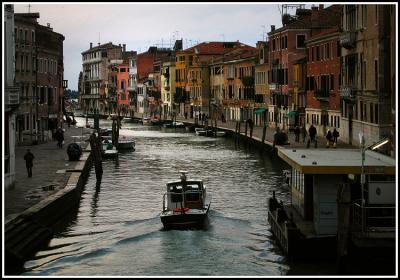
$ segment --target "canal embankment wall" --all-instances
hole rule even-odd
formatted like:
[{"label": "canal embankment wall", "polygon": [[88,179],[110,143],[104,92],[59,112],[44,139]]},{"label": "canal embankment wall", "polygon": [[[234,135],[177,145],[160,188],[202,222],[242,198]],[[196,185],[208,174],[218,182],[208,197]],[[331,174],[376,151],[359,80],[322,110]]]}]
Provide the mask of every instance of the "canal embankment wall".
[{"label": "canal embankment wall", "polygon": [[[25,261],[35,253],[40,248],[48,243],[56,230],[69,214],[77,210],[79,206],[82,191],[85,185],[91,170],[93,163],[93,158],[90,151],[86,149],[88,143],[85,143],[79,161],[66,161],[68,167],[60,172],[64,173],[63,180],[63,185],[53,192],[32,206],[20,213],[12,215],[4,224],[5,254],[5,261],[6,269],[11,270],[16,270],[21,267]],[[44,186],[47,188],[52,186]]]}]

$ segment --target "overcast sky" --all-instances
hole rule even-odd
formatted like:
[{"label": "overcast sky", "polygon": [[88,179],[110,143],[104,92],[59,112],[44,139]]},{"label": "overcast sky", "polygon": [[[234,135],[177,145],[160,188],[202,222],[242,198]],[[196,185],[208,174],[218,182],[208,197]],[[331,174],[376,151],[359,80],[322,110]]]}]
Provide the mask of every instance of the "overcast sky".
[{"label": "overcast sky", "polygon": [[[176,40],[182,37],[184,48],[190,47],[198,42],[209,41],[234,41],[238,40],[254,47],[257,41],[262,40],[270,30],[270,25],[281,26],[279,3],[222,3],[218,4],[208,3],[181,3],[88,3],[84,4],[74,3],[52,3],[46,2],[46,4],[31,3],[30,12],[40,12],[39,24],[43,25],[50,24],[54,31],[65,36],[64,47],[64,79],[68,80],[68,88],[77,90],[78,77],[82,67],[82,60],[81,53],[89,48],[90,42],[95,46],[98,42],[103,43],[125,44],[128,51],[133,50],[139,53],[146,51],[149,46],[158,44],[166,48]],[[28,3],[15,3],[14,8],[16,13],[21,12],[28,12]],[[296,11],[287,10],[292,14]]]}]

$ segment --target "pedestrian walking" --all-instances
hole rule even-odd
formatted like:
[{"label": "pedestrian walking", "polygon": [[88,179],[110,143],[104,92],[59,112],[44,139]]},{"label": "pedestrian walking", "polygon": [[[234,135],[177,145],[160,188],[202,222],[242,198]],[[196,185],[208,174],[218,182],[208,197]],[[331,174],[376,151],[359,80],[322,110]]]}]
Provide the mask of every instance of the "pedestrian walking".
[{"label": "pedestrian walking", "polygon": [[302,127],[302,132],[303,142],[304,144],[307,136],[307,130],[304,124]]},{"label": "pedestrian walking", "polygon": [[28,177],[32,177],[32,171],[34,155],[31,153],[30,149],[27,149],[27,151],[25,155],[24,154],[24,159],[26,162],[26,166],[28,174]]},{"label": "pedestrian walking", "polygon": [[56,135],[57,145],[59,148],[63,148],[62,147],[64,140],[64,133],[60,126],[56,131]]},{"label": "pedestrian walking", "polygon": [[339,133],[336,129],[335,127],[334,130],[332,134],[333,138],[333,140],[337,145],[337,138],[339,137]]},{"label": "pedestrian walking", "polygon": [[326,147],[328,148],[333,145],[333,138],[332,134],[330,130],[329,129],[326,135],[327,143],[326,142]]},{"label": "pedestrian walking", "polygon": [[300,128],[297,124],[294,131],[295,135],[295,142],[299,142],[300,132]]},{"label": "pedestrian walking", "polygon": [[68,126],[69,127],[70,127],[72,119],[71,121],[71,119],[68,115],[66,118],[66,119]]},{"label": "pedestrian walking", "polygon": [[315,143],[315,147],[317,147],[316,135],[317,133],[316,129],[313,125],[312,123],[308,131],[309,133],[310,139],[308,140],[307,147],[309,147],[312,141],[313,142]]}]

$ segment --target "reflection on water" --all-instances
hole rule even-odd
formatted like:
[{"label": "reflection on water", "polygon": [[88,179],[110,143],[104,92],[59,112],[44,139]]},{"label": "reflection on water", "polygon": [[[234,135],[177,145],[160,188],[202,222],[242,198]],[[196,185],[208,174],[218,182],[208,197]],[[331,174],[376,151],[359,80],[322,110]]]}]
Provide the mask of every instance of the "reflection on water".
[{"label": "reflection on water", "polygon": [[[163,132],[156,128],[133,124],[123,124],[119,136],[132,137],[136,140],[136,150],[119,154],[118,159],[108,159],[103,161],[103,176],[101,184],[96,184],[96,176],[93,168],[84,190],[76,218],[62,231],[52,239],[47,249],[39,252],[34,258],[25,264],[26,272],[22,275],[102,275],[106,276],[127,275],[152,275],[156,276],[177,275],[250,275],[286,275],[290,267],[273,241],[267,220],[267,201],[273,190],[279,198],[285,202],[288,198],[288,189],[282,185],[282,163],[268,156],[247,148],[238,147],[229,139],[200,137],[193,133],[171,132]],[[159,215],[162,208],[162,199],[166,182],[179,178],[179,170],[187,170],[189,177],[202,179],[213,198],[209,215],[209,227],[204,230],[163,230]],[[101,127],[111,127],[111,121],[100,120]],[[76,118],[80,124],[84,124],[84,119]]]}]

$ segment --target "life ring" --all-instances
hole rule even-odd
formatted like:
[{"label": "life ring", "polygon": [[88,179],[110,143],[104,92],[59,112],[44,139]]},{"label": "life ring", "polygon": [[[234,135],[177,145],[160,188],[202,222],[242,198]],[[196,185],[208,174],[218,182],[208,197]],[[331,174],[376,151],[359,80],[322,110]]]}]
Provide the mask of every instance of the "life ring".
[{"label": "life ring", "polygon": [[[182,208],[176,208],[175,207],[174,212],[182,212]],[[185,212],[185,213],[189,211],[189,208],[185,207],[184,209],[183,207],[183,212]]]}]

